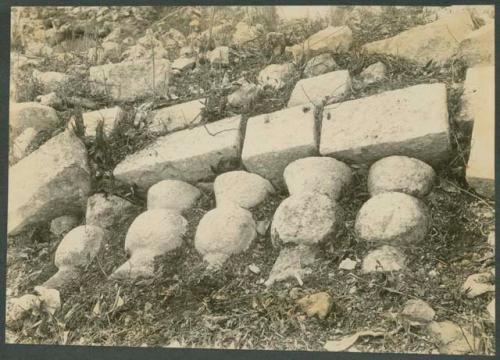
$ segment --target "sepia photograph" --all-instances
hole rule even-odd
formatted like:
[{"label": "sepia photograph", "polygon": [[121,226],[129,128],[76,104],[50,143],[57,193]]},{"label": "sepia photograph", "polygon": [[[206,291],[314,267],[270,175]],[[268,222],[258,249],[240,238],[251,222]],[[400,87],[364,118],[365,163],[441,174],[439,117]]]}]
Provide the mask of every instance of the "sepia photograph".
[{"label": "sepia photograph", "polygon": [[418,354],[495,355],[495,5],[420,6],[416,0],[414,6],[321,5],[213,6],[10,6],[10,71],[8,103],[8,206],[6,235],[5,344],[56,345]]}]

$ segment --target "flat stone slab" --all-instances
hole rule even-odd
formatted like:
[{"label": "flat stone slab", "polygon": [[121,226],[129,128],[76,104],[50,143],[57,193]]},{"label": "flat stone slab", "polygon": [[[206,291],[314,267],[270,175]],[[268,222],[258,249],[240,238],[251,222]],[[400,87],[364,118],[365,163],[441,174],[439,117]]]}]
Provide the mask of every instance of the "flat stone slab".
[{"label": "flat stone slab", "polygon": [[148,126],[151,131],[155,133],[167,133],[183,129],[189,127],[193,127],[201,123],[202,118],[201,113],[205,105],[204,106],[205,99],[198,99],[187,102],[178,104],[153,111],[150,115],[148,120],[149,124]]},{"label": "flat stone slab", "polygon": [[325,156],[331,156],[339,160],[352,163],[371,163],[381,158],[393,155],[402,155],[416,158],[431,164],[436,164],[446,160],[451,152],[450,133],[450,128],[448,120],[447,97],[445,84],[438,83],[434,84],[424,84],[386,92],[372,96],[331,105],[324,108],[319,153]]},{"label": "flat stone slab", "polygon": [[375,53],[395,56],[404,58],[424,65],[430,61],[440,64],[453,57],[458,49],[460,42],[466,38],[472,31],[474,26],[471,16],[467,11],[463,10],[450,15],[428,24],[417,26],[402,32],[393,37],[366,44],[361,49],[371,54]]},{"label": "flat stone slab", "polygon": [[[492,199],[495,197],[495,128],[494,67],[470,68],[467,74],[470,87],[468,87],[466,81],[466,90],[464,96],[469,99],[468,104],[468,112],[473,120],[473,125],[470,154],[466,170],[466,180],[479,194]],[[477,92],[469,92],[473,86],[472,84],[477,84]]]},{"label": "flat stone slab", "polygon": [[170,62],[162,59],[155,59],[154,66],[152,60],[141,60],[96,66],[89,68],[90,78],[94,91],[107,93],[116,101],[131,101],[158,93],[166,93],[168,83],[170,68]]},{"label": "flat stone slab", "polygon": [[134,154],[127,156],[114,170],[115,178],[126,183],[135,184],[141,188],[145,189],[162,180],[169,179],[175,179],[193,183],[204,180],[214,178],[217,172],[232,170],[238,167],[241,142],[241,116],[236,116],[205,125],[180,131],[160,137],[148,147]]},{"label": "flat stone slab", "polygon": [[48,221],[60,216],[83,211],[90,189],[90,172],[87,160],[87,152],[83,143],[71,132],[67,131],[49,140],[37,150],[17,163],[9,169],[8,234],[14,235],[24,230],[27,226]]},{"label": "flat stone slab", "polygon": [[248,120],[242,154],[242,161],[248,171],[256,173],[269,180],[275,185],[279,186],[283,185],[283,172],[286,166],[293,161],[305,157],[317,155],[317,127],[315,123],[313,110],[304,110],[302,105],[267,114],[260,115],[253,117]]},{"label": "flat stone slab", "polygon": [[315,105],[322,103],[324,100],[326,104],[329,104],[342,100],[349,91],[350,90],[351,80],[348,70],[340,70],[331,72],[314,77],[300,80],[295,86],[288,103],[288,107],[292,107],[304,104],[311,103]]},{"label": "flat stone slab", "polygon": [[[104,122],[103,123],[103,131],[106,136],[110,136],[115,127],[118,123],[125,116],[125,112],[118,106],[111,108],[107,108],[89,112],[82,113],[83,118],[83,122],[85,127],[85,136],[95,136],[97,127],[100,121]],[[70,129],[74,124],[74,120],[69,123]]]}]

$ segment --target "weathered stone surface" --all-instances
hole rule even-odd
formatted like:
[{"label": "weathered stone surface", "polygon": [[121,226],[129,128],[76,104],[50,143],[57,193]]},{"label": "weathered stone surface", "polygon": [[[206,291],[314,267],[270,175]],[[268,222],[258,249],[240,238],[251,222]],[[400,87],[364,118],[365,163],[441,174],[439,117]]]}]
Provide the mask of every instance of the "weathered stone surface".
[{"label": "weathered stone surface", "polygon": [[355,228],[358,237],[369,244],[382,245],[386,244],[391,245],[415,245],[422,241],[426,235],[430,227],[431,219],[425,204],[416,198],[406,194],[397,192],[386,192],[373,197],[363,204],[356,217]]},{"label": "weathered stone surface", "polygon": [[494,21],[469,34],[460,44],[456,57],[465,60],[469,67],[479,65],[494,65],[495,41],[495,30]]},{"label": "weathered stone surface", "polygon": [[74,135],[67,131],[52,138],[31,154],[9,169],[8,234],[14,235],[24,230],[27,226],[42,222],[83,209],[90,189],[90,172],[87,161],[87,153],[84,144]]},{"label": "weathered stone surface", "polygon": [[70,80],[68,75],[60,72],[48,71],[50,72],[41,72],[35,69],[33,72],[33,76],[36,81],[40,84],[42,88],[44,93],[48,93],[53,92],[57,90],[66,83]]},{"label": "weathered stone surface", "polygon": [[311,273],[312,271],[310,267],[314,262],[316,257],[316,249],[313,247],[305,245],[300,245],[293,247],[289,247],[283,248],[273,266],[268,279],[264,284],[268,287],[279,281],[283,281],[291,278],[296,279],[301,287],[303,284],[303,278]]},{"label": "weathered stone surface", "polygon": [[372,96],[325,107],[323,114],[320,149],[321,155],[331,156],[339,160],[357,163],[369,163],[391,155],[404,155],[419,159],[430,164],[435,164],[446,160],[451,152],[450,135],[450,128],[448,120],[446,85],[438,83],[418,85],[407,88],[386,92]]},{"label": "weathered stone surface", "polygon": [[41,303],[39,298],[35,295],[31,294],[27,294],[18,298],[8,299],[6,306],[6,327],[13,329],[19,329],[22,325],[22,320],[28,316],[31,312],[35,311],[40,308]]},{"label": "weathered stone surface", "polygon": [[20,135],[15,138],[9,151],[9,163],[14,163],[29,155],[31,146],[39,133],[33,128],[26,128]]},{"label": "weathered stone surface", "polygon": [[[97,127],[99,122],[103,121],[103,131],[106,136],[110,136],[112,132],[115,128],[119,121],[121,121],[125,115],[125,112],[118,106],[115,107],[102,109],[90,112],[86,112],[82,114],[83,118],[83,122],[85,127],[85,136],[95,136]],[[74,126],[74,119],[68,123],[69,128],[73,128],[71,127]]]},{"label": "weathered stone surface", "polygon": [[259,86],[255,84],[244,81],[241,86],[228,96],[227,100],[229,105],[236,107],[245,107],[250,105],[258,98],[260,90],[261,90]]},{"label": "weathered stone surface", "polygon": [[239,163],[240,143],[241,136],[240,131],[241,118],[237,116],[194,128],[181,131],[158,138],[152,145],[138,152],[127,157],[114,169],[114,177],[129,184],[136,184],[141,188],[145,189],[162,180],[169,179],[174,179],[186,181],[192,183],[203,180],[213,178],[216,170],[231,170],[237,167]]},{"label": "weathered stone surface", "polygon": [[329,26],[328,27],[312,35],[302,43],[286,48],[285,51],[292,53],[295,58],[299,58],[304,55],[310,55],[317,54],[329,51],[340,52],[349,50],[352,42],[352,31],[346,26],[337,27]]},{"label": "weathered stone surface", "polygon": [[212,268],[218,268],[232,255],[246,251],[257,236],[256,229],[256,224],[250,212],[233,204],[225,204],[206,213],[201,220],[196,231],[195,240],[195,248],[203,257]]},{"label": "weathered stone surface", "polygon": [[235,31],[232,38],[233,44],[237,46],[242,46],[253,40],[257,39],[259,35],[259,32],[257,28],[253,26],[250,26],[244,22],[237,23]]},{"label": "weathered stone surface", "polygon": [[61,237],[76,227],[80,224],[80,218],[74,215],[65,215],[59,217],[52,220],[50,224],[50,232],[57,237]]},{"label": "weathered stone surface", "polygon": [[363,273],[384,272],[390,272],[403,270],[406,266],[406,261],[405,257],[401,251],[394,247],[385,245],[369,252],[363,260],[362,265],[362,269]]},{"label": "weathered stone surface", "polygon": [[225,46],[219,46],[213,50],[208,53],[207,56],[208,59],[212,65],[229,65],[229,47]]},{"label": "weathered stone surface", "polygon": [[56,111],[52,108],[35,102],[29,102],[25,103],[9,103],[9,117],[10,135],[13,139],[20,135],[24,131],[29,128],[31,128],[38,132],[39,131],[54,129],[58,125],[59,121]]},{"label": "weathered stone surface", "polygon": [[57,289],[76,280],[82,268],[91,263],[93,259],[97,256],[105,239],[105,231],[99,227],[91,225],[83,225],[75,228],[65,235],[61,241],[55,253],[54,263],[59,271],[44,283],[42,287]]},{"label": "weathered stone surface", "polygon": [[57,109],[61,108],[63,104],[63,100],[54,92],[45,95],[41,95],[37,96],[36,101],[40,103],[42,105],[50,107]]},{"label": "weathered stone surface", "polygon": [[494,66],[481,66],[470,68],[467,70],[462,97],[460,116],[457,117],[457,121],[460,127],[467,131],[472,131],[475,119],[491,119],[494,115],[494,108],[495,84],[494,79],[495,75]]},{"label": "weathered stone surface", "polygon": [[172,63],[172,70],[178,70],[182,72],[183,71],[189,70],[194,68],[196,64],[196,59],[193,57],[181,57],[177,59]]},{"label": "weathered stone surface", "polygon": [[493,273],[489,271],[487,272],[479,273],[470,275],[466,280],[463,285],[461,291],[469,298],[473,298],[481,295],[485,293],[495,291],[495,287],[494,283],[495,279]]},{"label": "weathered stone surface", "polygon": [[490,320],[493,322],[495,322],[496,315],[495,312],[495,299],[492,299],[490,303],[487,306],[487,311],[490,316]]},{"label": "weathered stone surface", "polygon": [[155,59],[154,66],[152,60],[138,60],[113,64],[109,64],[96,66],[90,68],[90,80],[95,91],[105,92],[112,96],[115,101],[131,101],[151,95],[155,93],[166,93],[168,82],[170,69],[170,65],[169,61],[162,59]]},{"label": "weathered stone surface", "polygon": [[428,323],[434,320],[435,315],[435,311],[425,302],[421,300],[417,299],[411,299],[406,302],[404,308],[401,313],[401,316],[406,319],[409,320],[412,325],[423,325]]},{"label": "weathered stone surface", "polygon": [[231,171],[217,176],[214,182],[214,190],[217,206],[221,206],[228,203],[232,203],[246,209],[249,209],[257,206],[266,200],[270,194],[274,193],[275,191],[271,183],[267,180],[258,175],[244,171]]},{"label": "weathered stone surface", "polygon": [[436,174],[432,167],[417,159],[404,156],[392,156],[376,161],[370,168],[367,182],[369,191],[371,196],[386,192],[400,192],[417,197],[421,198],[425,196],[431,191],[436,178]]},{"label": "weathered stone surface", "polygon": [[328,73],[314,77],[300,80],[295,86],[288,103],[288,107],[292,107],[304,104],[311,103],[315,105],[324,104],[322,103],[329,104],[342,100],[349,92],[351,83],[351,79],[348,70],[341,70]]},{"label": "weathered stone surface", "polygon": [[332,199],[325,195],[317,193],[304,193],[293,195],[283,201],[277,209],[274,215],[271,227],[271,234],[273,243],[291,243],[307,245],[311,245],[320,243],[330,239],[334,239],[340,229],[343,218],[343,209]]},{"label": "weathered stone surface", "polygon": [[[468,183],[480,194],[486,197],[494,198],[495,194],[495,185],[494,181],[495,177],[495,112],[494,89],[494,67],[486,68],[473,68],[468,70],[467,76],[469,83],[466,82],[466,88],[464,96],[466,100],[466,112],[473,121],[473,125],[470,154],[466,171],[466,178]],[[473,90],[474,88],[479,89],[474,94]]]},{"label": "weathered stone surface", "polygon": [[242,161],[247,170],[258,174],[269,180],[275,185],[283,185],[283,171],[288,164],[295,160],[309,156],[317,155],[317,128],[315,122],[313,110],[304,112],[303,107],[299,106],[267,114],[259,115],[248,119],[242,154]]},{"label": "weathered stone surface", "polygon": [[114,231],[117,227],[124,226],[128,227],[133,219],[139,213],[140,208],[127,200],[115,195],[110,195],[102,193],[97,193],[88,198],[86,212],[86,224],[91,225],[98,226],[106,230]]},{"label": "weathered stone surface", "polygon": [[488,236],[487,242],[489,246],[491,246],[494,250],[495,246],[495,231],[491,231]]},{"label": "weathered stone surface", "polygon": [[378,62],[371,65],[366,68],[361,72],[360,76],[364,84],[370,84],[378,82],[384,80],[384,79],[386,75],[386,67],[382,62]]},{"label": "weathered stone surface", "polygon": [[328,53],[324,53],[316,56],[312,58],[307,62],[303,72],[304,76],[307,78],[318,76],[336,70],[338,66],[331,55]]},{"label": "weathered stone surface", "polygon": [[463,354],[474,353],[478,347],[480,342],[480,338],[474,337],[469,330],[450,321],[444,321],[440,322],[433,322],[427,327],[430,334],[437,342],[439,346],[439,352],[442,354]]},{"label": "weathered stone surface", "polygon": [[320,292],[313,294],[307,295],[296,301],[296,302],[306,314],[309,317],[317,316],[320,319],[324,319],[329,313],[332,307],[333,303],[333,299],[329,293],[325,292]]},{"label": "weathered stone surface", "polygon": [[316,193],[321,193],[327,195],[334,200],[339,199],[345,192],[352,180],[352,172],[349,166],[337,160],[327,157],[307,157],[295,161],[291,163],[285,168],[283,176],[289,192],[291,195],[309,192]]},{"label": "weathered stone surface", "polygon": [[428,24],[417,26],[402,32],[393,37],[377,41],[365,45],[361,48],[369,53],[375,53],[395,56],[404,58],[424,65],[431,61],[440,64],[451,58],[455,54],[459,47],[459,43],[467,37],[473,29],[474,25],[470,14],[466,11],[461,11]]},{"label": "weathered stone surface", "polygon": [[178,211],[170,209],[153,209],[145,212],[138,216],[131,225],[127,233],[125,241],[125,249],[131,257],[112,274],[111,278],[127,278],[134,279],[140,277],[149,277],[154,275],[154,261],[155,257],[165,254],[180,247],[183,243],[183,237],[186,233],[188,224],[187,220],[178,213]]},{"label": "weathered stone surface", "polygon": [[201,111],[205,107],[203,98],[191,101],[156,110],[151,113],[148,120],[149,124],[148,126],[149,130],[155,133],[166,133],[175,131],[200,124],[202,120]]},{"label": "weathered stone surface", "polygon": [[284,64],[273,64],[269,65],[260,72],[257,79],[260,85],[270,87],[277,90],[283,89],[295,74],[296,72],[295,66],[291,63],[286,63]]},{"label": "weathered stone surface", "polygon": [[147,194],[147,206],[148,210],[159,208],[176,210],[182,212],[189,210],[194,206],[202,194],[199,189],[185,182],[177,180],[163,180],[150,187]]}]

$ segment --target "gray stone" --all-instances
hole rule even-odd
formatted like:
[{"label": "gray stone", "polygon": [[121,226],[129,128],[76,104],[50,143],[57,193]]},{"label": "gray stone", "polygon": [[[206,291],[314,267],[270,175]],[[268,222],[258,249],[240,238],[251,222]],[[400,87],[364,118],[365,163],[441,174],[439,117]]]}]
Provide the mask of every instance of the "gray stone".
[{"label": "gray stone", "polygon": [[52,220],[50,224],[50,231],[53,235],[57,237],[61,237],[76,227],[80,224],[80,218],[74,215],[65,215],[59,217]]},{"label": "gray stone", "polygon": [[435,311],[425,302],[421,300],[417,299],[411,299],[406,302],[401,314],[402,317],[410,321],[411,325],[424,325],[434,320],[435,315]]},{"label": "gray stone", "polygon": [[107,93],[116,101],[132,101],[155,94],[166,94],[168,85],[170,66],[169,61],[162,59],[155,59],[153,66],[153,60],[138,60],[114,64],[110,64],[95,66],[90,68],[90,80],[93,86],[94,91]]},{"label": "gray stone", "polygon": [[292,53],[292,54],[296,60],[304,56],[312,55],[322,53],[329,51],[336,52],[348,51],[351,46],[353,38],[352,35],[352,31],[346,26],[337,27],[329,26],[328,27],[312,35],[302,43],[286,48],[285,51]]},{"label": "gray stone", "polygon": [[173,133],[159,138],[148,147],[134,154],[130,155],[117,165],[113,173],[116,179],[129,184],[136,184],[140,189],[145,189],[162,180],[169,179],[174,179],[193,183],[212,178],[216,175],[215,171],[226,171],[238,168],[241,138],[240,128],[241,124],[241,117],[236,116],[194,128]]},{"label": "gray stone", "polygon": [[453,57],[459,47],[459,43],[467,37],[473,29],[474,25],[470,13],[463,11],[452,15],[443,17],[440,19],[431,23],[414,27],[400,33],[390,38],[379,40],[365,45],[361,48],[369,54],[376,53],[401,57],[425,65],[431,60],[436,63],[441,64]]},{"label": "gray stone", "polygon": [[236,107],[246,107],[254,103],[254,102],[258,97],[261,89],[258,85],[251,83],[245,81],[241,86],[228,96],[227,100],[229,105]]},{"label": "gray stone", "polygon": [[185,182],[177,180],[163,180],[150,187],[147,194],[147,206],[148,210],[159,208],[176,210],[181,213],[194,207],[196,203],[202,194],[199,189]]},{"label": "gray stone", "polygon": [[57,289],[70,283],[75,281],[81,273],[82,268],[87,267],[98,254],[105,239],[105,231],[99,227],[91,225],[83,225],[73,229],[62,239],[57,248],[55,254],[54,263],[59,271],[44,283],[42,287]]},{"label": "gray stone", "polygon": [[406,260],[402,252],[396,248],[391,246],[384,245],[376,249],[371,251],[367,254],[363,260],[362,265],[362,273],[387,272],[395,272],[400,271],[406,268]]},{"label": "gray stone", "polygon": [[303,73],[306,78],[314,77],[320,75],[336,70],[338,66],[331,55],[329,53],[325,53],[312,58],[307,62],[305,67]]},{"label": "gray stone", "polygon": [[351,79],[348,70],[341,70],[328,73],[314,77],[298,81],[291,95],[287,106],[292,107],[304,104],[312,104],[316,105],[325,104],[330,104],[342,100],[349,92],[351,84]]},{"label": "gray stone", "polygon": [[260,85],[269,87],[276,90],[279,90],[285,87],[287,84],[293,77],[296,73],[295,66],[291,63],[287,63],[283,64],[273,64],[269,65],[260,72],[258,76],[258,81]]},{"label": "gray stone", "polygon": [[427,233],[430,228],[431,220],[428,210],[423,202],[407,194],[395,192],[386,192],[373,197],[363,204],[357,215],[355,223],[355,230],[358,237],[362,240],[375,245],[416,245],[424,239]]},{"label": "gray stone", "polygon": [[90,171],[88,166],[86,149],[84,145],[75,135],[67,131],[49,140],[37,150],[9,169],[8,234],[11,235],[18,234],[28,226],[44,222],[69,213],[81,211],[84,207],[90,190]]},{"label": "gray stone", "polygon": [[400,192],[417,197],[421,198],[429,194],[436,180],[436,174],[432,167],[417,159],[403,156],[390,156],[377,161],[370,168],[367,182],[369,191],[372,196],[387,192]]},{"label": "gray stone", "polygon": [[115,195],[101,193],[97,193],[88,198],[86,212],[86,224],[98,226],[105,230],[116,231],[118,227],[128,227],[133,219],[139,213],[140,208],[127,200]]},{"label": "gray stone", "polygon": [[315,261],[316,257],[316,249],[309,246],[299,245],[299,246],[283,248],[280,253],[271,270],[269,277],[264,284],[268,287],[272,285],[276,282],[283,281],[289,279],[296,279],[301,287],[303,284],[303,278],[311,273],[312,271],[310,267]]},{"label": "gray stone", "polygon": [[214,182],[214,190],[216,201],[218,207],[228,203],[233,203],[243,208],[248,209],[258,206],[266,200],[271,193],[272,195],[275,191],[271,183],[267,180],[256,174],[249,173],[245,171],[231,171],[217,176]]},{"label": "gray stone", "polygon": [[305,193],[293,195],[283,201],[276,210],[273,219],[271,227],[271,234],[273,243],[291,243],[305,245],[311,245],[321,243],[330,239],[335,239],[337,234],[341,228],[344,213],[342,208],[332,199],[325,195],[317,193]]},{"label": "gray stone", "polygon": [[462,327],[450,321],[444,321],[440,322],[433,322],[427,327],[430,334],[437,342],[439,346],[439,352],[442,354],[452,354],[456,355],[474,353],[479,347],[480,339],[473,336],[468,328]]},{"label": "gray stone", "polygon": [[248,171],[256,173],[269,180],[276,186],[283,186],[283,172],[286,166],[293,161],[308,156],[313,156],[317,154],[317,130],[313,111],[304,111],[302,106],[277,111],[273,113],[260,115],[248,119],[242,153],[242,161]]},{"label": "gray stone", "polygon": [[169,209],[153,209],[143,213],[136,218],[131,225],[127,233],[125,240],[125,249],[131,257],[115,271],[110,278],[125,278],[134,279],[140,277],[149,277],[154,275],[154,261],[157,256],[163,255],[180,247],[183,243],[183,238],[186,233],[188,224],[187,220],[178,213],[178,211]]},{"label": "gray stone", "polygon": [[366,68],[361,72],[360,76],[364,84],[370,84],[374,83],[379,82],[385,79],[386,73],[386,67],[382,62],[378,62],[371,65]]},{"label": "gray stone", "polygon": [[418,85],[402,89],[390,91],[367,97],[325,107],[323,114],[320,149],[321,155],[331,156],[342,161],[358,163],[370,163],[387,156],[396,155],[403,155],[419,159],[430,164],[436,164],[444,161],[448,158],[451,151],[450,134],[450,128],[448,120],[446,85],[438,83]]},{"label": "gray stone", "polygon": [[247,250],[255,239],[257,235],[256,230],[256,224],[250,212],[233,204],[227,203],[206,213],[201,220],[196,231],[195,240],[195,248],[203,257],[208,264],[210,268],[219,268],[231,255],[241,253]]},{"label": "gray stone", "polygon": [[295,161],[291,163],[285,168],[283,176],[289,192],[291,195],[309,192],[326,194],[333,200],[339,199],[346,191],[352,181],[352,172],[349,166],[337,160],[327,157],[307,157]]},{"label": "gray stone", "polygon": [[56,112],[53,108],[34,102],[29,102],[25,103],[9,103],[9,117],[10,135],[12,139],[14,139],[27,129],[32,127],[36,132],[55,129],[59,122],[59,120]]},{"label": "gray stone", "polygon": [[205,99],[198,99],[189,102],[177,104],[172,106],[152,111],[148,119],[148,129],[154,133],[161,133],[163,134],[183,129],[188,127],[192,127],[200,124],[202,120],[202,111],[205,106]]}]

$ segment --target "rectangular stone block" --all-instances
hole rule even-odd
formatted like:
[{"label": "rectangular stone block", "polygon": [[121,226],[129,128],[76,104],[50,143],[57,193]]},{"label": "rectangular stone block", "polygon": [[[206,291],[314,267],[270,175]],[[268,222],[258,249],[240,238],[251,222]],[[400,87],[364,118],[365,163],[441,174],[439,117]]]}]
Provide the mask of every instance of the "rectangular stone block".
[{"label": "rectangular stone block", "polygon": [[351,80],[348,70],[342,70],[340,71],[335,71],[298,81],[291,95],[288,103],[288,107],[292,107],[309,103],[318,104],[325,100],[327,105],[341,100],[350,92]]},{"label": "rectangular stone block", "polygon": [[40,148],[23,159],[9,169],[8,210],[8,235],[20,234],[27,226],[48,221],[60,216],[83,211],[90,191],[90,172],[87,160],[87,152],[83,143],[69,130],[54,137],[45,143]]},{"label": "rectangular stone block", "polygon": [[201,123],[202,119],[201,113],[204,107],[205,99],[198,99],[184,103],[182,103],[153,111],[152,111],[148,118],[148,128],[154,133],[159,133],[164,134],[189,127],[193,127]]},{"label": "rectangular stone block", "polygon": [[176,179],[193,183],[199,181],[212,179],[217,173],[232,170],[238,167],[240,162],[241,134],[241,116],[236,116],[193,128],[180,131],[160,137],[153,144],[138,152],[128,156],[114,168],[114,178],[129,184],[135,184],[140,188],[145,190],[157,182],[167,179]]},{"label": "rectangular stone block", "polygon": [[462,103],[460,115],[457,118],[457,122],[460,127],[469,134],[472,130],[475,118],[483,116],[494,111],[485,104],[491,104],[494,102],[495,90],[495,86],[494,82],[495,76],[494,66],[481,66],[467,69],[466,78],[464,84],[464,90],[462,96]]},{"label": "rectangular stone block", "polygon": [[247,170],[261,175],[280,187],[283,183],[283,172],[288,163],[303,157],[316,155],[318,151],[317,140],[317,128],[313,109],[307,109],[302,106],[297,106],[272,113],[255,116],[248,120],[246,130],[242,153],[242,161]]},{"label": "rectangular stone block", "polygon": [[170,64],[168,60],[160,59],[155,59],[154,64],[152,60],[140,60],[96,66],[89,68],[90,80],[94,91],[107,93],[116,101],[132,101],[150,96],[156,93],[161,94],[167,93],[168,82],[170,69]]},{"label": "rectangular stone block", "polygon": [[466,172],[466,177],[467,181],[479,194],[492,199],[495,197],[495,100],[494,67],[480,67],[469,69],[467,73],[466,91],[463,95],[468,97],[467,107],[467,111],[473,122],[471,145],[471,149]]},{"label": "rectangular stone block", "polygon": [[351,163],[370,163],[387,156],[396,155],[403,155],[416,158],[431,164],[436,164],[447,159],[451,151],[450,138],[450,129],[448,119],[446,85],[441,83],[418,85],[402,89],[390,91],[367,97],[331,105],[324,108],[320,144],[320,154]]},{"label": "rectangular stone block", "polygon": [[[117,106],[112,108],[107,108],[89,112],[83,113],[82,115],[85,128],[85,136],[95,136],[98,123],[101,121],[103,122],[103,128],[105,136],[110,136],[115,127],[122,118],[124,117],[125,113],[120,107]],[[74,119],[69,123],[70,127],[74,125]]]}]

